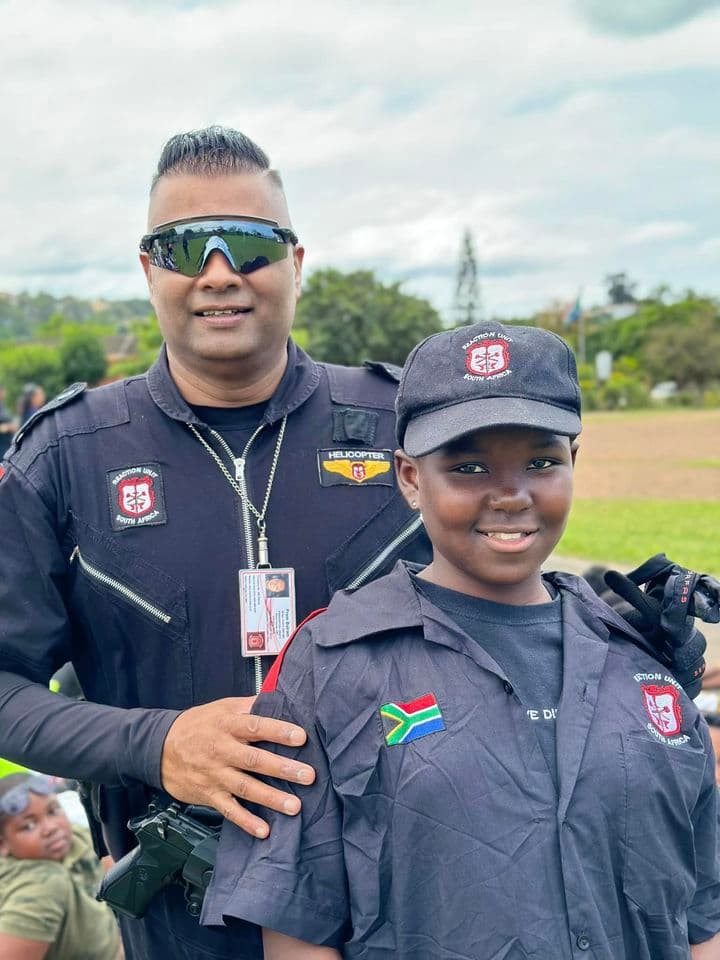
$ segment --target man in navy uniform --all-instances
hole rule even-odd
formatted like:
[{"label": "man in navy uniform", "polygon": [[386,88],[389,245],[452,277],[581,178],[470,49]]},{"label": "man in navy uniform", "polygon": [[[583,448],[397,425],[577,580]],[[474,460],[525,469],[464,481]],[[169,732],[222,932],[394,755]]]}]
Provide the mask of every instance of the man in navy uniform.
[{"label": "man in navy uniform", "polygon": [[[379,364],[356,369],[316,364],[288,338],[301,285],[303,250],[292,230],[281,181],[257,145],[234,130],[210,129],[172,138],[163,151],[151,193],[148,230],[140,256],[166,346],[147,374],[91,391],[76,387],[60,395],[21,434],[2,469],[0,516],[4,544],[0,565],[0,700],[3,756],[22,757],[31,767],[94,782],[106,842],[117,859],[133,842],[124,827],[129,816],[144,811],[152,790],[162,789],[181,801],[212,805],[242,827],[262,837],[267,826],[236,798],[297,813],[297,798],[268,787],[245,770],[308,783],[314,772],[305,764],[281,764],[254,741],[302,742],[305,734],[291,726],[248,716],[253,697],[288,631],[339,589],[389,570],[398,555],[423,560],[428,553],[420,519],[399,496],[393,472],[395,368]],[[185,911],[180,888],[161,893],[143,921],[123,921],[127,954],[131,957],[260,956],[259,936],[252,928],[223,935],[202,929]],[[45,691],[50,675],[66,660],[73,660],[88,702],[75,703]],[[257,590],[280,579],[292,584],[279,595],[267,589],[257,605]],[[272,614],[260,631],[251,619],[268,606]]]}]

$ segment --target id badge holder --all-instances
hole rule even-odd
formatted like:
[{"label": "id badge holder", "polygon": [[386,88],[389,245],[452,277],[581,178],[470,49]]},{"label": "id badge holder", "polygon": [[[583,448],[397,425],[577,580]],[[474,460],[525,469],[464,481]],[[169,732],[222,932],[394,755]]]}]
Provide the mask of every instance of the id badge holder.
[{"label": "id badge holder", "polygon": [[241,632],[241,652],[244,657],[277,655],[296,628],[296,614],[294,569],[289,567],[281,568],[267,566],[254,569],[243,569],[239,571],[240,616]]}]

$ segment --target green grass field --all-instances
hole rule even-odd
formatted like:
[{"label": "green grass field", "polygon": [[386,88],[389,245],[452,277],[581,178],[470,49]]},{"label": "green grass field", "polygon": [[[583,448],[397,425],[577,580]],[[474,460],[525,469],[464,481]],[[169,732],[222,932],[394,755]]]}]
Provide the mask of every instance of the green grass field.
[{"label": "green grass field", "polygon": [[610,564],[636,566],[655,553],[663,552],[683,566],[720,576],[720,501],[697,501],[597,499],[576,499],[566,531],[557,549],[558,554]]},{"label": "green grass field", "polygon": [[635,566],[654,553],[663,552],[683,565],[720,576],[720,410],[705,409],[618,413],[591,413],[585,417],[576,469],[574,506],[566,533],[557,549],[558,555],[609,564]]}]

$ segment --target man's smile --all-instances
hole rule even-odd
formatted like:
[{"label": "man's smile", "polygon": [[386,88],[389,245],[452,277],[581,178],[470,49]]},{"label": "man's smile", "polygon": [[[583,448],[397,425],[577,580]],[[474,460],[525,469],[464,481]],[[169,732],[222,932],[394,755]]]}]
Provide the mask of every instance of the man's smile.
[{"label": "man's smile", "polygon": [[224,307],[209,307],[205,309],[194,311],[193,315],[201,320],[205,326],[217,329],[230,328],[234,327],[252,313],[253,308],[249,306],[232,304]]}]

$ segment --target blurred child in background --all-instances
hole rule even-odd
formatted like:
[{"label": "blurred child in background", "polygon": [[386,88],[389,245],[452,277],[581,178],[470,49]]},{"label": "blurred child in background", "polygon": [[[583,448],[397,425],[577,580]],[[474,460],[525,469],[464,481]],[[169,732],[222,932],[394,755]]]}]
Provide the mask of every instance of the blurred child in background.
[{"label": "blurred child in background", "polygon": [[51,779],[33,774],[15,773],[0,779],[0,956],[5,960],[116,960],[122,956],[117,922],[110,909],[94,899],[102,874],[102,868],[92,849],[88,831],[70,823],[57,797]]}]

